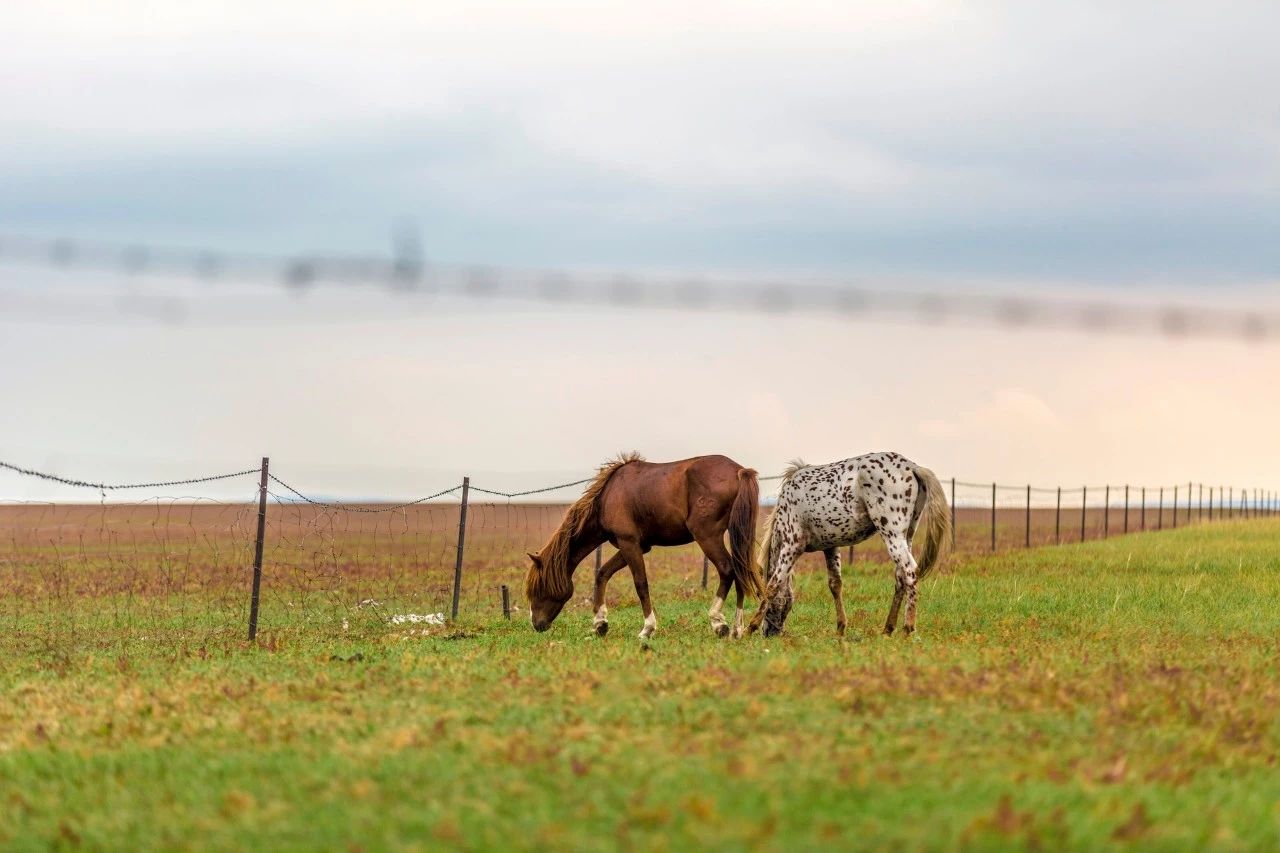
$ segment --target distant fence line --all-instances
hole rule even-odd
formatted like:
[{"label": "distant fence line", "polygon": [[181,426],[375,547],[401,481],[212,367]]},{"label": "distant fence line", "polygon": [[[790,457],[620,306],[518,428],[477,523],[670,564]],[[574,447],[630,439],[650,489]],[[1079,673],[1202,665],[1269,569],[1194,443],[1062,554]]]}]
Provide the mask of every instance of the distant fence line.
[{"label": "distant fence line", "polygon": [[[329,501],[312,498],[271,471],[269,459],[263,458],[259,466],[229,473],[156,482],[112,484],[56,475],[1,461],[0,470],[61,485],[98,491],[105,504],[106,493],[208,483],[257,475],[252,546],[252,572],[248,592],[248,640],[257,640],[267,544],[270,501],[280,508],[307,507],[317,514],[276,523],[280,539],[294,549],[291,563],[302,586],[341,575],[345,566],[357,566],[368,576],[370,563],[398,589],[414,580],[390,576],[431,563],[453,563],[448,595],[450,619],[457,620],[463,588],[468,542],[468,507],[493,508],[494,504],[474,501],[474,494],[506,499],[509,510],[528,506],[540,512],[534,521],[524,520],[514,532],[533,549],[560,518],[555,504],[516,504],[514,499],[545,495],[587,484],[593,477],[513,492],[475,486],[466,476],[461,483],[411,501],[392,504]],[[951,506],[952,547],[971,552],[1071,542],[1222,519],[1270,516],[1280,513],[1280,491],[1189,482],[1164,487],[1118,486],[1043,487],[944,480]],[[448,510],[457,509],[456,533],[434,524],[427,535],[441,539],[425,560],[416,545],[384,541],[384,548],[404,557],[406,566],[379,559],[376,536],[421,537],[409,528],[408,512],[439,506],[446,497]],[[489,547],[488,561],[505,567],[504,579],[515,581],[512,566],[522,564],[524,544],[512,540],[513,517],[508,513],[506,531],[496,531],[491,519],[479,517],[481,547]],[[143,555],[135,555],[134,566],[111,551],[121,539],[109,530],[102,550],[80,544],[82,554],[137,572]],[[242,513],[215,530],[239,537],[248,536],[248,501],[238,505]],[[173,555],[180,552],[165,533],[159,555],[147,554],[173,576]],[[349,514],[371,520],[338,527],[333,514]],[[503,614],[511,615],[509,585],[500,585]],[[195,508],[191,510],[191,540],[213,536],[203,530],[196,536]],[[16,565],[22,561],[17,530],[11,532]],[[65,537],[76,522],[65,519],[54,530]],[[708,564],[702,559],[702,587],[708,586]],[[377,518],[404,517],[402,528]],[[72,588],[60,573],[61,595]],[[780,480],[781,474],[759,478],[767,483]],[[603,559],[601,547],[594,556],[597,568]],[[44,542],[43,534],[22,541]],[[495,531],[507,537],[494,544]],[[59,553],[58,559],[65,569],[66,557]],[[224,546],[238,554],[236,543]],[[42,581],[41,589],[58,585]]]},{"label": "distant fence line", "polygon": [[114,244],[64,239],[42,239],[0,234],[0,262],[45,266],[64,271],[91,270],[134,276],[152,274],[203,281],[236,280],[281,285],[297,292],[320,284],[380,288],[477,300],[509,299],[566,305],[674,308],[689,311],[746,311],[770,314],[813,312],[827,317],[856,318],[885,314],[932,326],[944,322],[973,322],[1015,329],[1042,328],[1098,333],[1153,333],[1173,337],[1198,336],[1272,342],[1280,338],[1280,311],[1254,306],[1232,308],[1214,304],[1168,304],[1062,297],[1024,292],[974,292],[925,284],[906,288],[901,281],[887,281],[878,287],[868,287],[865,280],[819,283],[807,276],[763,279],[655,275],[651,273],[513,269],[493,266],[427,264],[417,240],[401,241],[395,257],[336,255],[277,256],[206,249]]}]

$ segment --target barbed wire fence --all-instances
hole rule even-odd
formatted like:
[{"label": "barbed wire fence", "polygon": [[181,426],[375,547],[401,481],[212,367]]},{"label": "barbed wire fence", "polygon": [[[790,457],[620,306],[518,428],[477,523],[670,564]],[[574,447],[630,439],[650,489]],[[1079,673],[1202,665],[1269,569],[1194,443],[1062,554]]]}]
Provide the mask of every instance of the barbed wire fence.
[{"label": "barbed wire fence", "polygon": [[[108,483],[51,474],[0,460],[0,472],[97,493],[97,503],[0,500],[0,534],[6,547],[0,558],[4,634],[23,652],[63,661],[72,651],[113,652],[138,644],[165,644],[175,654],[207,654],[210,649],[251,642],[272,646],[300,637],[349,637],[464,629],[468,623],[519,614],[528,551],[540,549],[590,478],[512,492],[464,482],[400,504],[319,500],[272,472],[264,458],[260,467],[206,476],[137,483]],[[1230,519],[1280,514],[1280,492],[1192,482],[1160,487],[1113,485],[1044,488],[946,479],[956,551],[971,554],[1071,543]],[[696,546],[654,549],[647,557],[655,578],[673,579],[688,595],[701,595],[708,585],[708,564]],[[243,500],[220,501],[197,495],[157,496],[125,503],[106,499],[123,493],[238,481],[245,483]],[[850,563],[882,563],[888,558],[874,539],[849,550]],[[762,519],[776,498],[777,476],[762,477]],[[594,554],[597,567],[605,557],[605,545]]]}]

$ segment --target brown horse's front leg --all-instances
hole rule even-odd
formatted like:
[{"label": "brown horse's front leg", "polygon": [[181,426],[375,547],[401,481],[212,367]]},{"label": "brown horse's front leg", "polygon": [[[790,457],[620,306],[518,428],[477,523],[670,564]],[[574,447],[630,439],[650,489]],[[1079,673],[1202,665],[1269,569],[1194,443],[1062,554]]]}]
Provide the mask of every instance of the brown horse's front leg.
[{"label": "brown horse's front leg", "polygon": [[596,571],[593,598],[593,630],[599,636],[605,636],[608,631],[608,611],[605,601],[605,596],[607,584],[613,575],[627,564],[622,554],[618,551]]},{"label": "brown horse's front leg", "polygon": [[623,555],[627,564],[631,569],[636,590],[644,616],[644,624],[638,636],[642,640],[646,640],[653,636],[657,626],[656,615],[650,601],[646,570],[642,550],[636,542],[626,542],[618,541],[619,553]]}]

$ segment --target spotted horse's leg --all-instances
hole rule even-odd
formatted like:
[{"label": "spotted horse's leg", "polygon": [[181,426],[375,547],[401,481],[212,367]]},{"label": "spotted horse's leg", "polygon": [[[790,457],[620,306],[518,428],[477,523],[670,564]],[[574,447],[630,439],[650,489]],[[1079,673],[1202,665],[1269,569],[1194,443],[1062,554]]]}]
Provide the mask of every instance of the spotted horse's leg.
[{"label": "spotted horse's leg", "polygon": [[911,552],[909,543],[902,534],[886,538],[886,544],[895,565],[895,591],[885,630],[885,635],[891,635],[896,625],[900,605],[905,601],[905,611],[903,623],[904,634],[909,636],[915,630],[917,587],[917,564]]},{"label": "spotted horse's leg", "polygon": [[828,586],[834,601],[836,613],[836,635],[844,637],[846,629],[846,616],[842,596],[842,576],[840,556],[837,548],[833,547],[824,550],[828,577]]}]

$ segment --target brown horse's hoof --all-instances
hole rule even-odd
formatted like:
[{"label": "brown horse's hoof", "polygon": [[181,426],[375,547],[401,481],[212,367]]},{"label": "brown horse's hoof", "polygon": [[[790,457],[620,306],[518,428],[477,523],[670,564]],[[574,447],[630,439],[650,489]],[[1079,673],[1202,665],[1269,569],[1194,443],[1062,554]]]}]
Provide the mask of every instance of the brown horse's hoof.
[{"label": "brown horse's hoof", "polygon": [[725,638],[730,632],[730,626],[726,623],[722,623],[714,626],[714,632],[718,638]]},{"label": "brown horse's hoof", "polygon": [[602,621],[594,624],[594,630],[596,635],[602,637],[608,634],[609,626],[608,621]]}]

